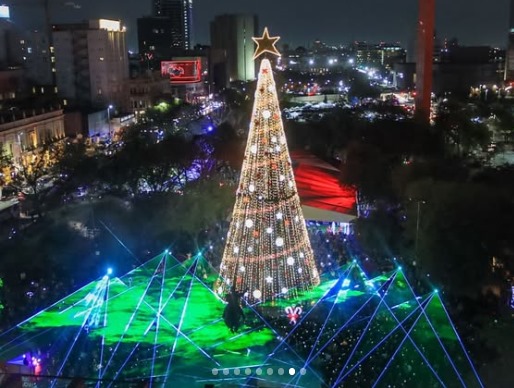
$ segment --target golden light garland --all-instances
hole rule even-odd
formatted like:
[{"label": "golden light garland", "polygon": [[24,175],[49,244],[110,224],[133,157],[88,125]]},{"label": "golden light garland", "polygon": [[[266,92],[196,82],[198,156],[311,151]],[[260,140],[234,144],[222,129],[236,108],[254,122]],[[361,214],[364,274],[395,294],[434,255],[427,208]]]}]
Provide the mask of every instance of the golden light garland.
[{"label": "golden light garland", "polygon": [[319,283],[319,275],[316,268],[304,218],[302,212],[286,141],[271,64],[268,59],[263,59],[260,68],[249,134],[235,204],[220,271],[222,281],[217,283],[217,292],[222,295],[233,290],[243,294],[251,301],[267,301],[282,297],[294,296],[298,291],[308,289]]}]

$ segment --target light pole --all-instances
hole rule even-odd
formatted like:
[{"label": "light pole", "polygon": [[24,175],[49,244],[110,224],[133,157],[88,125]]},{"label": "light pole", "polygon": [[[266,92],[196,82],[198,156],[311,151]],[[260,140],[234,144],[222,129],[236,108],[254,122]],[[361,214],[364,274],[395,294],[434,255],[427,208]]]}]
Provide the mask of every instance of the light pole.
[{"label": "light pole", "polygon": [[111,121],[110,112],[112,108],[113,110],[113,105],[109,105],[107,110],[108,122],[108,137],[109,141],[112,141],[111,125]]},{"label": "light pole", "polygon": [[421,204],[425,204],[426,202],[422,200],[417,200],[417,213],[416,228],[415,247],[415,255],[416,261],[418,258],[417,252],[418,250],[418,239],[419,235],[420,219],[420,214]]}]

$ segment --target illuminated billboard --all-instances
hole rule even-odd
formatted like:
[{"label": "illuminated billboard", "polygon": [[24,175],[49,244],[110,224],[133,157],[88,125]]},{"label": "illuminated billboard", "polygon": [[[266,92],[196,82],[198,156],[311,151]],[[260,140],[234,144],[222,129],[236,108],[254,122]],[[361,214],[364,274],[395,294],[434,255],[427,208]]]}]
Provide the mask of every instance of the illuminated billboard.
[{"label": "illuminated billboard", "polygon": [[103,19],[99,19],[99,29],[105,29],[109,31],[121,31],[121,25],[120,21],[111,20]]},{"label": "illuminated billboard", "polygon": [[98,29],[117,32],[122,31],[123,31],[123,29],[119,20],[100,19],[93,19],[95,20],[90,20],[89,23],[90,28],[94,29]]},{"label": "illuminated billboard", "polygon": [[10,18],[10,14],[9,7],[4,5],[0,5],[0,18],[4,18],[8,19]]},{"label": "illuminated billboard", "polygon": [[195,59],[183,60],[165,61],[161,62],[161,72],[162,76],[170,79],[171,84],[181,84],[196,83],[201,82],[201,62],[200,58],[193,58]]}]

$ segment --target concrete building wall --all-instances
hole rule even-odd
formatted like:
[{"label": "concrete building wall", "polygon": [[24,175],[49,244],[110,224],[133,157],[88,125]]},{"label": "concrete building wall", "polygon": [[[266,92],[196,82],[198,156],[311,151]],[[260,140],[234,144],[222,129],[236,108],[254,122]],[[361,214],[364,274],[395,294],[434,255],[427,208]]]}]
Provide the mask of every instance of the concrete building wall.
[{"label": "concrete building wall", "polygon": [[126,47],[126,33],[124,29],[113,27],[105,26],[99,21],[91,21],[89,26],[85,25],[81,27],[61,25],[60,30],[54,32],[54,41],[56,61],[57,81],[58,90],[61,97],[74,100],[80,104],[86,104],[101,107],[111,104],[121,106],[123,102],[123,84],[129,77],[128,53]]},{"label": "concrete building wall", "polygon": [[9,66],[20,65],[23,63],[22,52],[22,36],[11,21],[10,19],[0,18],[0,68]]},{"label": "concrete building wall", "polygon": [[227,14],[218,16],[211,24],[211,44],[213,52],[213,68],[221,63],[225,63],[226,78],[228,82],[255,80],[255,62],[253,58],[255,47],[252,37],[257,36],[257,16],[249,14]]},{"label": "concrete building wall", "polygon": [[25,71],[20,68],[15,68],[17,69],[0,70],[0,102],[5,101],[14,100],[22,96],[26,88],[25,75]]},{"label": "concrete building wall", "polygon": [[148,61],[159,60],[170,60],[175,51],[175,49],[172,44],[173,40],[173,22],[171,18],[162,16],[158,17],[145,17],[137,19],[138,39],[139,55],[147,55]]},{"label": "concrete building wall", "polygon": [[78,69],[79,62],[75,61],[74,45],[77,44],[73,42],[74,39],[72,31],[58,31],[53,33],[53,38],[56,61],[55,67],[56,69],[56,80],[59,96],[66,99],[75,100],[79,98],[77,90],[77,77],[83,72],[88,72],[88,69]]},{"label": "concrete building wall", "polygon": [[128,80],[125,84],[125,99],[123,109],[124,112],[132,112],[137,113],[155,105],[160,97],[164,95],[171,95],[171,88],[168,79],[162,77],[159,71],[148,75]]},{"label": "concrete building wall", "polygon": [[31,81],[38,85],[53,85],[53,72],[52,70],[55,58],[50,51],[50,43],[47,34],[42,31],[31,31],[26,34],[25,41],[25,67],[27,76]]},{"label": "concrete building wall", "polygon": [[237,64],[237,77],[241,80],[251,80],[255,79],[255,62],[253,58],[255,49],[255,45],[252,39],[256,35],[257,29],[256,17],[252,15],[245,15],[236,19],[237,42],[236,43],[238,49]]},{"label": "concrete building wall", "polygon": [[34,150],[40,147],[48,141],[56,141],[65,137],[64,122],[64,115],[63,110],[60,109],[48,112],[37,111],[28,111],[21,117],[9,122],[0,123],[0,145],[6,154],[12,157],[14,162],[18,163],[25,154]]}]

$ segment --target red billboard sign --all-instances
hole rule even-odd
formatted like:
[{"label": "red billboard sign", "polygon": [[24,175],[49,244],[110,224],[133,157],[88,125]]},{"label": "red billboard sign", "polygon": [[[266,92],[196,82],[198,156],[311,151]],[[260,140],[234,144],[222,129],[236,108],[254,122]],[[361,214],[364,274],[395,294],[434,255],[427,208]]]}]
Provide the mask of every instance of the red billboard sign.
[{"label": "red billboard sign", "polygon": [[200,59],[192,59],[190,60],[185,60],[165,61],[161,62],[161,73],[163,77],[169,77],[171,84],[179,84],[196,83],[201,81],[201,63]]}]

